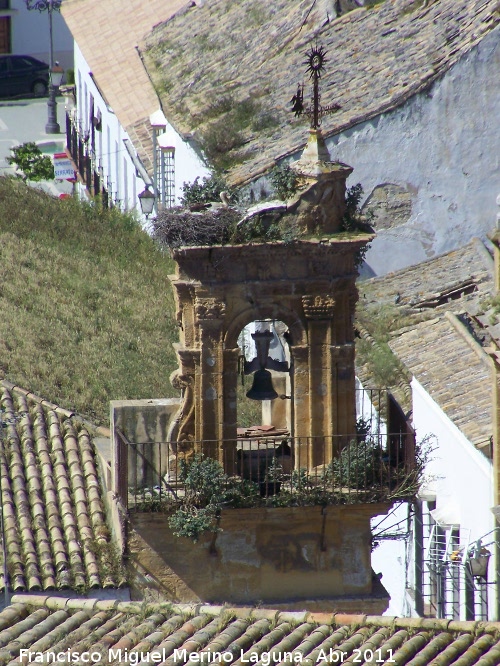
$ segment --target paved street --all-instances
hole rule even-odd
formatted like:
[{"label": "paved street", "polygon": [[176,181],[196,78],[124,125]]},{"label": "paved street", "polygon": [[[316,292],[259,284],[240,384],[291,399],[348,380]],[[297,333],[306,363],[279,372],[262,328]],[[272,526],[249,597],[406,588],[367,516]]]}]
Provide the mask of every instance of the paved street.
[{"label": "paved street", "polygon": [[[42,151],[48,154],[63,151],[65,143],[65,122],[64,99],[60,96],[57,100],[57,117],[61,130],[61,134],[48,134],[44,131],[48,116],[47,103],[47,98],[18,100],[0,100],[0,175],[14,173],[14,168],[6,162],[6,157],[10,156],[10,148],[28,141],[34,141],[39,144]],[[64,192],[71,192],[72,188],[71,184],[66,181],[41,182],[39,185],[56,196]]]}]

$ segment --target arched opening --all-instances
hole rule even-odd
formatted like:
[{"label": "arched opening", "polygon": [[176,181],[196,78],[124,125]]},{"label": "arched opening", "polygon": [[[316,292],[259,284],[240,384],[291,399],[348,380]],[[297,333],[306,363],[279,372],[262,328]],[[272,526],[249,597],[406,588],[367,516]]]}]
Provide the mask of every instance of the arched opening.
[{"label": "arched opening", "polygon": [[[237,422],[239,428],[248,428],[254,426],[273,426],[283,429],[291,430],[291,422],[289,404],[292,399],[290,373],[291,362],[289,345],[287,339],[288,329],[285,323],[279,320],[264,319],[252,321],[243,328],[238,338],[238,345],[240,353],[240,360],[238,370],[239,377],[237,401]],[[258,344],[258,335],[268,334],[267,358],[263,359],[265,369],[270,373],[269,382],[277,397],[265,400],[265,391],[257,378],[255,373],[260,369]]]},{"label": "arched opening", "polygon": [[274,494],[279,491],[278,475],[282,475],[284,466],[289,471],[292,465],[292,415],[293,405],[290,350],[288,342],[289,334],[287,325],[281,320],[262,319],[255,320],[244,326],[238,337],[239,357],[238,370],[239,378],[237,390],[237,472],[244,478],[258,483],[262,495]]}]

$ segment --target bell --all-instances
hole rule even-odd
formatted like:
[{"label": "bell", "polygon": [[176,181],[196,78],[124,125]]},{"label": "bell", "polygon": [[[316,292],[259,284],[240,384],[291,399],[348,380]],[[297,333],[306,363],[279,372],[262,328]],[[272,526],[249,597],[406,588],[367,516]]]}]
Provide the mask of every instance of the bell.
[{"label": "bell", "polygon": [[267,370],[261,368],[254,373],[253,384],[250,390],[246,394],[247,397],[254,400],[272,400],[278,397],[278,395],[273,386],[271,373]]}]

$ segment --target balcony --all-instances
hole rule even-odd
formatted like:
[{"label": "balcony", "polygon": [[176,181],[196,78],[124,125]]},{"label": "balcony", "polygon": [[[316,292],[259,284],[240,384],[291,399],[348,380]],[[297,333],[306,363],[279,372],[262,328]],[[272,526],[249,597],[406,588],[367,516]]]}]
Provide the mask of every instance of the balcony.
[{"label": "balcony", "polygon": [[[318,506],[388,502],[396,500],[410,500],[415,496],[422,469],[415,449],[415,437],[412,431],[387,434],[380,432],[358,433],[348,436],[329,438],[295,438],[286,433],[251,432],[230,441],[210,442],[189,442],[189,454],[179,444],[154,441],[131,442],[119,428],[115,428],[115,454],[117,462],[116,490],[123,506],[130,512],[170,512],[187,501],[203,505],[202,477],[207,474],[217,478],[217,491],[223,494],[222,505],[240,508],[262,506],[273,507]],[[202,449],[216,452],[216,457],[209,459],[201,454]],[[325,460],[317,465],[317,450],[325,451]],[[193,485],[193,475],[201,478]]]},{"label": "balcony", "polygon": [[89,194],[94,197],[101,197],[102,205],[108,208],[110,201],[109,191],[104,187],[102,174],[97,164],[97,160],[94,152],[89,145],[89,135],[81,131],[69,114],[67,112],[66,117],[66,148],[74,164],[75,170],[78,172],[81,182],[83,182]]}]

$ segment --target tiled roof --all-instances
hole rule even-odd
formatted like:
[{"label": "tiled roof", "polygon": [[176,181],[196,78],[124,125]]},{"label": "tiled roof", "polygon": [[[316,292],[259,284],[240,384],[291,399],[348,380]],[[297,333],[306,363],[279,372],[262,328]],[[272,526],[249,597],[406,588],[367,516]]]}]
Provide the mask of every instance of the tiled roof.
[{"label": "tiled roof", "polygon": [[[15,595],[11,605],[0,613],[0,664],[20,664],[21,650],[32,650],[32,662],[44,655],[79,654],[99,664],[152,663],[170,664],[219,663],[240,665],[245,663],[282,664],[300,663],[310,666],[326,664],[385,663],[418,666],[429,664],[475,666],[497,666],[500,662],[500,623],[467,622],[336,614],[332,615],[301,612],[283,613],[269,610],[204,606],[147,605],[135,602],[91,601]],[[224,653],[224,658],[213,653]],[[28,662],[24,652],[24,664]]]},{"label": "tiled roof", "polygon": [[445,313],[438,317],[419,324],[390,341],[390,347],[443,411],[470,441],[488,455],[490,438],[493,434],[492,387],[491,362],[486,353],[472,337],[460,319],[451,313]]},{"label": "tiled roof", "polygon": [[[180,132],[202,135],[209,125],[217,122],[221,139],[229,143],[231,131],[230,110],[236,108],[243,114],[253,103],[255,112],[249,114],[251,122],[241,130],[243,140],[231,153],[236,158],[228,177],[234,185],[246,182],[269,169],[277,158],[297,152],[307,140],[307,118],[294,119],[289,102],[299,82],[308,82],[304,54],[313,43],[321,44],[327,52],[327,60],[321,82],[321,100],[324,105],[339,103],[340,111],[324,117],[322,126],[325,136],[332,135],[399,106],[412,96],[426,89],[495,28],[500,22],[499,0],[390,0],[355,10],[325,24],[324,3],[309,0],[261,2],[250,0],[211,0],[204,3],[193,3],[192,8],[157,26],[140,47],[150,74],[158,89],[166,116]],[[310,90],[305,90],[305,99],[309,100]]]},{"label": "tiled roof", "polygon": [[100,89],[124,128],[146,119],[159,108],[159,102],[135,47],[143,37],[155,24],[168,18],[185,5],[187,0],[126,0],[64,0],[61,9],[62,14],[74,38],[83,54]]},{"label": "tiled roof", "polygon": [[[481,304],[493,293],[494,283],[493,259],[480,240],[474,238],[467,245],[419,264],[379,277],[358,282],[360,297],[360,308],[376,308],[388,306],[405,316],[405,328],[395,334],[389,345],[409,373],[414,376],[463,434],[487,456],[491,456],[490,437],[493,432],[490,369],[490,364],[486,353],[472,334],[475,319],[453,316],[466,311],[475,315],[481,308]],[[406,398],[408,393],[403,384],[393,387],[393,392],[405,410],[408,405]],[[369,367],[357,367],[357,373],[365,385],[370,385]],[[485,343],[489,343],[489,336],[485,336]]]},{"label": "tiled roof", "polygon": [[390,273],[385,276],[358,281],[360,296],[366,303],[389,304],[397,304],[399,308],[415,312],[439,309],[453,309],[457,307],[457,299],[461,299],[458,308],[464,308],[464,302],[476,302],[492,292],[493,288],[494,266],[492,257],[479,239],[472,239],[467,245],[421,263]]},{"label": "tiled roof", "polygon": [[[0,386],[0,401],[2,424],[0,435],[0,470],[3,531],[5,538],[5,553],[0,549],[1,560],[6,553],[6,569],[9,589],[16,591],[33,591],[67,589],[83,590],[117,587],[124,581],[119,558],[114,556],[93,444],[89,430],[71,413],[3,381]],[[6,587],[3,562],[0,566],[0,589]]]}]

